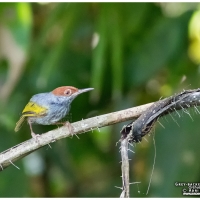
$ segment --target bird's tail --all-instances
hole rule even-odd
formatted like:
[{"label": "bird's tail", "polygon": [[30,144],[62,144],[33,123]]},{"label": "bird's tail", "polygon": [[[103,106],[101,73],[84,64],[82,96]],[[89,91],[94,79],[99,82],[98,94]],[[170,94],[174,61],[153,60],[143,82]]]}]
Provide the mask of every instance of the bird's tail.
[{"label": "bird's tail", "polygon": [[14,130],[15,130],[15,132],[19,131],[19,130],[21,127],[26,118],[26,116],[22,115],[19,120],[16,124],[16,126]]}]

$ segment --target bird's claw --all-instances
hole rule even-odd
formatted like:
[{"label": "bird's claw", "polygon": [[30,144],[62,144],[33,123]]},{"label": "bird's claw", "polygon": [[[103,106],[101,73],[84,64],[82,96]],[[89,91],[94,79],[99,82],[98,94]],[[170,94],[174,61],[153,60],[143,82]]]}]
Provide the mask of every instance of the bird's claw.
[{"label": "bird's claw", "polygon": [[67,126],[72,137],[75,135],[79,140],[79,137],[75,134],[74,129],[70,122],[67,121],[65,124],[65,126]]},{"label": "bird's claw", "polygon": [[31,132],[32,137],[35,141],[36,139],[36,142],[39,142],[38,137],[40,137],[40,135],[38,134],[33,133],[35,132]]}]

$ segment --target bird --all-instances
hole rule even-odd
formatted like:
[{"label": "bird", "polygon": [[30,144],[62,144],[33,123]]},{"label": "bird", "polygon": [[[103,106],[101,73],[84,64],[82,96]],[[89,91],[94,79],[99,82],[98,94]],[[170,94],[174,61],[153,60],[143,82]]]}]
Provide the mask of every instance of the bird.
[{"label": "bird", "polygon": [[[71,86],[62,86],[57,88],[50,92],[36,94],[36,95],[32,96],[30,100],[23,110],[20,118],[15,127],[15,132],[19,131],[19,130],[23,124],[23,122],[27,120],[30,127],[31,133],[32,138],[36,139],[36,141],[39,135],[34,133],[32,128],[32,124],[49,125],[58,124],[60,120],[66,116],[69,113],[72,101],[80,94],[93,90],[95,88],[91,88],[79,89],[75,87]],[[68,121],[66,124],[71,125]]]}]

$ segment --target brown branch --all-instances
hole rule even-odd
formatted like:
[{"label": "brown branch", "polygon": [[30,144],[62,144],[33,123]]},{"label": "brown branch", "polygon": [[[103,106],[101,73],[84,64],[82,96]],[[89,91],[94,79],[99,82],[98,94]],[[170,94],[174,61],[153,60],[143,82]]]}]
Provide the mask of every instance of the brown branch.
[{"label": "brown branch", "polygon": [[[62,126],[64,127],[61,127],[43,134],[38,138],[38,141],[33,140],[35,139],[30,139],[13,147],[0,153],[0,171],[1,171],[10,165],[14,165],[13,163],[18,160],[24,157],[34,151],[44,146],[57,141],[58,140],[71,136],[70,132],[67,126]],[[136,107],[135,107],[120,111],[107,114],[94,117],[80,121],[70,124],[72,125],[74,130],[74,134],[79,134],[87,132],[92,130],[98,128],[118,123],[129,120],[138,118],[141,114],[144,111],[152,105],[152,103],[151,103],[140,106]]]}]

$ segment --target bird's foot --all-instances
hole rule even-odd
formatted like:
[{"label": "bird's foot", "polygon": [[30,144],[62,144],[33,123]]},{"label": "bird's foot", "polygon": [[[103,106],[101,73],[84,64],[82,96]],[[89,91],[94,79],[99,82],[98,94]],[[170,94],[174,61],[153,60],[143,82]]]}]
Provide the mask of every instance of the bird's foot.
[{"label": "bird's foot", "polygon": [[79,140],[80,138],[74,133],[74,129],[70,122],[67,121],[64,125],[67,126],[72,137],[73,137],[74,134]]},{"label": "bird's foot", "polygon": [[33,133],[35,132],[31,132],[32,138],[36,140],[36,142],[39,142],[38,138],[41,136],[38,134]]}]

